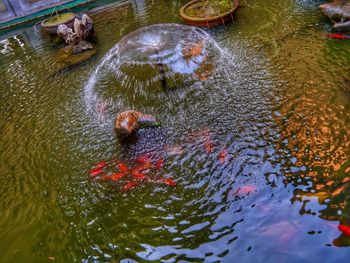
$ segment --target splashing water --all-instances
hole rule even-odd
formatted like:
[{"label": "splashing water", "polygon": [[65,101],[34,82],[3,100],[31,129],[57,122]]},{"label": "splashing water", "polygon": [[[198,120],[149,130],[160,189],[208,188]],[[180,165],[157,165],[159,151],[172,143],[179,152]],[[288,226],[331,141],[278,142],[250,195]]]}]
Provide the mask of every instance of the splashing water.
[{"label": "splashing water", "polygon": [[97,83],[106,78],[112,77],[116,83],[114,84],[123,88],[132,88],[137,92],[142,93],[147,96],[151,96],[150,92],[145,92],[146,87],[153,91],[158,89],[162,86],[169,86],[173,87],[185,83],[185,87],[190,87],[201,81],[205,81],[223,73],[228,80],[227,64],[231,70],[235,66],[231,64],[233,60],[228,53],[223,50],[209,34],[202,30],[194,27],[184,25],[172,24],[157,24],[141,28],[131,33],[123,38],[106,54],[89,79],[85,88],[85,101],[87,109],[91,113],[98,111],[101,105],[113,105],[113,99],[108,102],[101,99],[99,94],[104,91],[96,91]]}]

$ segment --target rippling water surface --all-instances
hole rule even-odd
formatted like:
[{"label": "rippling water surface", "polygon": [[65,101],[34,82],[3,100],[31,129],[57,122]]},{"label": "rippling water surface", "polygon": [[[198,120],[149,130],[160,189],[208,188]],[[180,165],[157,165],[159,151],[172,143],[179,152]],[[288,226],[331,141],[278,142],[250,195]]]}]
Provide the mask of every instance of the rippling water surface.
[{"label": "rippling water surface", "polygon": [[[350,197],[350,46],[348,41],[328,40],[325,36],[330,27],[317,8],[322,1],[294,0],[248,1],[236,12],[236,24],[206,31],[226,53],[230,61],[224,71],[205,81],[180,82],[168,95],[156,84],[148,91],[122,87],[111,74],[97,83],[96,91],[101,99],[93,114],[88,109],[85,90],[87,81],[105,54],[125,35],[141,27],[157,23],[181,23],[178,13],[181,1],[150,1],[134,0],[92,14],[98,36],[97,53],[91,60],[75,67],[64,68],[57,58],[57,47],[52,40],[43,38],[30,27],[0,41],[0,132],[0,227],[1,262],[46,262],[53,259],[58,262],[142,262],[146,261],[185,262],[234,262],[344,262],[348,259],[350,239],[337,230],[338,224],[350,225]],[[158,171],[152,171],[152,178],[172,178],[177,186],[154,183],[143,183],[128,191],[122,191],[122,185],[91,180],[89,170],[102,159],[111,164],[121,160],[129,167],[135,167],[137,158],[146,154],[155,160],[164,159],[164,166]],[[138,133],[138,140],[126,145],[118,142],[113,130],[113,121],[117,113],[130,108],[155,115],[163,122],[160,128],[143,130]]]}]

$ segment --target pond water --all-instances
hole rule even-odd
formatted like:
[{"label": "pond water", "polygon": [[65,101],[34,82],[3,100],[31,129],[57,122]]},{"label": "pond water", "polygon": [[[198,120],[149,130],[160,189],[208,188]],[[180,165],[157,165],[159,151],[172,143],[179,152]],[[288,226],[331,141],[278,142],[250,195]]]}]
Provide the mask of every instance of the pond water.
[{"label": "pond water", "polygon": [[[350,225],[350,108],[350,41],[338,41],[325,38],[330,25],[319,12],[318,6],[322,1],[300,0],[247,1],[236,13],[236,24],[206,31],[225,53],[228,61],[222,72],[202,81],[174,80],[170,93],[165,93],[157,82],[146,89],[139,87],[123,87],[113,74],[107,74],[93,87],[101,102],[92,107],[87,97],[87,83],[104,56],[122,37],[144,26],[161,23],[182,23],[177,10],[186,1],[139,1],[135,0],[92,14],[98,36],[97,53],[92,59],[76,67],[63,68],[57,60],[57,46],[28,27],[14,36],[0,40],[0,160],[0,246],[2,262],[74,262],[143,262],[147,261],[184,262],[290,262],[346,262],[350,253],[350,239],[337,230],[339,224]],[[150,175],[156,181],[160,178],[171,179],[177,184],[142,183],[126,192],[122,182],[113,183],[91,180],[89,171],[103,159],[112,173],[114,161],[122,162],[129,167],[136,167],[138,158],[146,155],[165,164]],[[132,108],[158,117],[162,123],[160,128],[140,130],[138,139],[128,144],[121,144],[114,133],[113,124],[116,113]]]}]

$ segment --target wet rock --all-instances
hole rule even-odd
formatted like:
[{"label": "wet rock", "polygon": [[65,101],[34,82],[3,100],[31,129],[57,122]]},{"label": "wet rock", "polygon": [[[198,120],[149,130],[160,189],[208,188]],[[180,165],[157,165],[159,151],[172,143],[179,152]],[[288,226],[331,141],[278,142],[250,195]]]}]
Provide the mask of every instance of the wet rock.
[{"label": "wet rock", "polygon": [[67,45],[72,45],[76,43],[80,40],[78,34],[75,33],[72,28],[67,27],[65,24],[62,24],[58,26],[57,31],[57,35],[63,39]]},{"label": "wet rock", "polygon": [[133,134],[138,130],[141,128],[148,127],[155,127],[160,125],[159,121],[153,116],[151,115],[144,114],[144,113],[132,110],[128,110],[121,113],[116,117],[115,124],[115,129],[119,135],[124,136],[129,136]]},{"label": "wet rock", "polygon": [[54,64],[53,68],[52,66],[52,71],[49,72],[50,77],[54,77],[60,74],[66,73],[66,72],[71,70],[75,67],[85,62],[95,55],[96,53],[96,48],[79,53],[74,54],[72,48],[67,46],[67,47],[60,49],[56,54],[54,60],[53,58]]},{"label": "wet rock", "polygon": [[57,35],[64,40],[66,46],[60,50],[57,55],[57,73],[79,64],[91,58],[96,52],[94,44],[86,40],[94,37],[95,33],[93,26],[92,20],[85,14],[82,16],[82,20],[75,18],[74,25],[74,30],[66,25],[64,24],[59,25],[57,31]]},{"label": "wet rock", "polygon": [[70,46],[66,46],[66,47],[59,50],[57,54],[57,61],[60,66],[58,67],[60,71],[61,70],[65,68],[75,66],[90,59],[96,53],[96,49],[94,48],[87,50],[83,52],[76,52],[74,51],[74,47]]},{"label": "wet rock", "polygon": [[63,38],[68,47],[76,54],[94,48],[93,44],[83,39],[76,33],[70,28],[69,29],[66,25],[62,24],[63,25],[59,25],[57,32],[58,35]]},{"label": "wet rock", "polygon": [[74,32],[83,40],[90,41],[94,41],[96,36],[95,30],[94,29],[93,22],[90,17],[85,14],[84,13],[81,20],[80,20],[76,18],[74,21]]},{"label": "wet rock", "polygon": [[341,31],[346,31],[350,30],[350,1],[348,0],[338,0],[331,3],[324,4],[320,5],[320,8],[323,14],[330,19],[333,24],[333,29]]},{"label": "wet rock", "polygon": [[334,29],[338,31],[350,31],[350,20],[345,22],[340,22],[336,23],[333,25],[333,29]]},{"label": "wet rock", "polygon": [[83,14],[82,19],[75,18],[74,23],[74,30],[66,25],[64,24],[59,25],[57,29],[57,35],[63,39],[65,43],[73,52],[75,54],[88,50],[93,49],[94,45],[90,41],[94,39],[95,33],[92,20],[85,14]]}]

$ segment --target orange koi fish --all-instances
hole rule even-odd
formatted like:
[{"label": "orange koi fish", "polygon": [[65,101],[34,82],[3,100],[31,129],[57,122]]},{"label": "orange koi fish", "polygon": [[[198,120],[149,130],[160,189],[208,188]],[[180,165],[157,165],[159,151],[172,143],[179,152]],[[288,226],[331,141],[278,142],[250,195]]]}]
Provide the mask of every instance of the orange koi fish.
[{"label": "orange koi fish", "polygon": [[350,39],[350,36],[342,34],[327,34],[327,37],[333,39],[337,39],[341,40]]},{"label": "orange koi fish", "polygon": [[142,164],[138,166],[133,169],[132,168],[131,174],[134,178],[141,179],[141,180],[146,178],[146,176],[145,171],[150,168],[152,167],[151,163],[145,163],[143,164]]},{"label": "orange koi fish", "polygon": [[152,164],[150,163],[146,163],[142,164],[134,168],[131,173],[133,174],[136,173],[140,173],[152,167]]},{"label": "orange koi fish", "polygon": [[105,160],[103,160],[101,161],[95,165],[95,169],[100,169],[101,167],[101,169],[105,167],[107,163]]},{"label": "orange koi fish", "polygon": [[132,189],[136,187],[138,184],[139,183],[133,182],[128,182],[127,184],[122,187],[123,192],[124,191],[127,191]]},{"label": "orange koi fish", "polygon": [[145,154],[140,156],[136,159],[136,163],[137,162],[141,164],[149,163],[151,160],[151,159],[149,154]]},{"label": "orange koi fish", "polygon": [[103,172],[103,169],[106,165],[108,163],[104,160],[101,161],[95,165],[93,169],[90,170],[90,175],[91,177],[95,177]]},{"label": "orange koi fish", "polygon": [[167,179],[162,179],[161,182],[170,186],[176,186],[176,182],[171,178],[165,178]]},{"label": "orange koi fish", "polygon": [[214,147],[212,142],[210,138],[208,141],[206,141],[204,146],[208,154],[211,154],[213,151],[213,147]]},{"label": "orange koi fish", "polygon": [[103,169],[101,168],[95,168],[91,170],[90,171],[90,175],[91,177],[95,177],[103,172]]},{"label": "orange koi fish", "polygon": [[132,176],[137,179],[142,180],[146,179],[147,176],[143,173],[132,173]]},{"label": "orange koi fish", "polygon": [[101,181],[107,181],[111,180],[111,176],[107,175],[104,175],[100,177],[95,178]]},{"label": "orange koi fish", "polygon": [[121,172],[116,172],[118,173],[115,173],[110,176],[112,181],[117,181],[124,177],[125,175],[126,177],[126,174]]},{"label": "orange koi fish", "polygon": [[128,173],[129,169],[126,165],[120,162],[116,162],[116,164],[119,170],[124,173]]},{"label": "orange koi fish", "polygon": [[119,172],[115,173],[111,175],[105,175],[99,178],[102,181],[117,181],[124,177],[126,174],[124,173]]},{"label": "orange koi fish", "polygon": [[235,196],[242,196],[252,193],[250,192],[255,192],[257,189],[257,187],[253,185],[249,185],[241,187],[232,194]]},{"label": "orange koi fish", "polygon": [[160,158],[162,159],[157,160],[155,166],[156,170],[159,170],[157,171],[161,170],[162,166],[163,168],[164,163],[164,159]]},{"label": "orange koi fish", "polygon": [[218,158],[218,160],[222,163],[220,164],[224,164],[226,160],[228,152],[227,148],[225,148],[219,153]]},{"label": "orange koi fish", "polygon": [[338,226],[338,230],[344,234],[345,236],[350,237],[350,227],[346,225],[341,224]]}]

